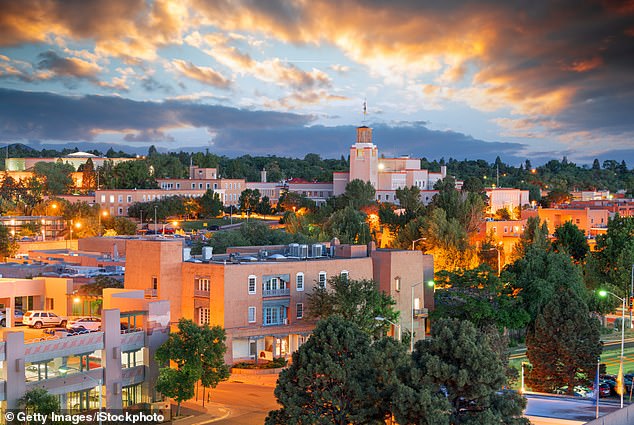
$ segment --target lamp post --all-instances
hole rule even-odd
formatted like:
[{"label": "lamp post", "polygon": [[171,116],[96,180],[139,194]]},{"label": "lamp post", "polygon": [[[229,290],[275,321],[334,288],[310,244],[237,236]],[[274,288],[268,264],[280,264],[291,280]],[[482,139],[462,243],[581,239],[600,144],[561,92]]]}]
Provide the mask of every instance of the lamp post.
[{"label": "lamp post", "polygon": [[102,413],[103,409],[102,402],[102,385],[103,383],[102,378],[96,379],[85,372],[79,369],[73,367],[67,366],[62,366],[58,368],[59,372],[65,375],[71,370],[75,371],[82,375],[86,377],[97,384],[98,392],[99,416],[99,425],[102,425]]},{"label": "lamp post", "polygon": [[524,394],[525,392],[525,385],[524,378],[525,366],[526,362],[521,362],[521,385],[520,390],[521,394]]},{"label": "lamp post", "polygon": [[154,230],[154,234],[158,233],[157,232],[157,210],[158,206],[156,204],[154,207],[154,223],[155,225]]},{"label": "lamp post", "polygon": [[401,336],[402,338],[401,330],[401,326],[384,317],[380,316],[375,317],[375,320],[380,321],[386,321],[391,324],[397,328],[397,339],[400,343],[401,341]]},{"label": "lamp post", "polygon": [[421,238],[419,238],[412,241],[412,250],[416,249],[415,248],[415,243],[419,241],[425,240],[428,238],[423,237]]},{"label": "lamp post", "polygon": [[103,214],[104,220],[109,214],[107,210],[102,210],[100,209],[98,216],[98,235],[100,238],[101,234],[101,218]]},{"label": "lamp post", "polygon": [[[411,317],[410,340],[410,352],[413,352],[414,340],[414,288],[424,283],[424,267],[423,269],[423,281],[422,281],[411,286]],[[424,329],[423,331],[423,340],[424,338]],[[424,303],[424,297],[423,299],[423,305]]]},{"label": "lamp post", "polygon": [[625,318],[626,298],[624,297],[622,298],[615,294],[609,291],[601,290],[598,294],[603,297],[607,296],[609,294],[613,296],[622,301],[622,315],[621,344],[620,367],[619,375],[621,380],[619,391],[620,393],[620,407],[623,408],[623,396],[624,392],[623,377],[624,350],[624,338]]}]

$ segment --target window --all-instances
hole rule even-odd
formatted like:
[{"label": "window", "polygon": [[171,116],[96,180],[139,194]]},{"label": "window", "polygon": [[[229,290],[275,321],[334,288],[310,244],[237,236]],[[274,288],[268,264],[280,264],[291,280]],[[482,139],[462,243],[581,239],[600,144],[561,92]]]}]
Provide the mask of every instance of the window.
[{"label": "window", "polygon": [[54,308],[54,298],[46,298],[45,304],[45,308],[48,310],[53,310]]},{"label": "window", "polygon": [[248,278],[248,294],[256,294],[256,280],[257,280],[255,275],[250,275]]},{"label": "window", "polygon": [[209,308],[200,308],[199,311],[199,325],[203,325],[211,323],[210,322],[210,312]]},{"label": "window", "polygon": [[132,197],[131,195],[127,195],[127,203],[131,203],[132,201]]},{"label": "window", "polygon": [[323,272],[323,271],[319,273],[319,277],[318,282],[320,288],[326,288],[326,284],[327,278],[326,272]]},{"label": "window", "polygon": [[199,291],[203,291],[208,292],[210,291],[210,279],[208,278],[198,278],[198,284],[197,286]]},{"label": "window", "polygon": [[287,320],[286,315],[286,308],[282,306],[273,306],[269,307],[263,307],[263,325],[279,325],[286,324]]},{"label": "window", "polygon": [[120,207],[118,209],[118,215],[121,215],[119,216],[123,215],[123,209],[124,208]]},{"label": "window", "polygon": [[176,189],[180,189],[180,183],[176,183]]},{"label": "window", "polygon": [[395,290],[399,292],[400,292],[401,288],[401,279],[400,277],[396,277],[395,280]]},{"label": "window", "polygon": [[118,195],[118,201],[119,203],[123,202],[123,195]]},{"label": "window", "polygon": [[158,287],[158,278],[155,276],[153,276],[152,279],[152,289],[155,289],[155,291]]},{"label": "window", "polygon": [[115,201],[115,197],[114,195],[110,195],[109,197],[110,203],[114,203]]},{"label": "window", "polygon": [[304,289],[304,274],[300,272],[301,273],[297,273],[296,278],[296,290],[299,291],[303,291]]},{"label": "window", "polygon": [[106,196],[107,195],[103,194],[101,196],[101,203],[105,203],[106,201]]},{"label": "window", "polygon": [[256,308],[255,306],[252,306],[248,307],[248,321],[249,323],[253,323],[256,322]]},{"label": "window", "polygon": [[298,319],[302,319],[303,317],[303,303],[297,303],[296,306],[296,318]]},{"label": "window", "polygon": [[347,282],[348,280],[349,272],[346,270],[344,270],[340,272],[340,276],[342,280]]}]

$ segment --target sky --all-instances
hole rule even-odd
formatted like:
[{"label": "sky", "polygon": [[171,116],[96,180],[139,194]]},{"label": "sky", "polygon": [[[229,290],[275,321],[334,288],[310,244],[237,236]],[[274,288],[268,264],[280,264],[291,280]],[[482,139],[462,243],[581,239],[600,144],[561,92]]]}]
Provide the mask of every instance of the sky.
[{"label": "sky", "polygon": [[594,158],[626,160],[630,169],[634,163],[634,1],[528,1],[298,0],[177,0],[0,0],[0,147],[19,142],[37,148],[121,149],[133,153],[145,153],[152,144],[162,151],[205,151],[232,157],[248,154],[300,157],[316,152],[324,158],[346,157],[360,125],[372,126],[379,151],[387,156],[411,155],[416,157],[494,160],[496,156],[515,166],[529,158],[534,164],[565,157],[577,163],[590,163]]}]

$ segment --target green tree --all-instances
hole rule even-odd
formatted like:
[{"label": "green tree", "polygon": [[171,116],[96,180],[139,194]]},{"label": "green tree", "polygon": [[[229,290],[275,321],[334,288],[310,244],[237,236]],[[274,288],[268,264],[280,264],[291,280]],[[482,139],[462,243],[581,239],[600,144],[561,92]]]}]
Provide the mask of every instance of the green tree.
[{"label": "green tree", "polygon": [[[192,321],[181,317],[178,324],[178,332],[170,333],[169,338],[156,352],[157,360],[168,366],[161,368],[157,385],[157,390],[166,396],[174,398],[177,402],[177,416],[180,415],[180,404],[194,396],[195,383],[200,379],[204,379],[203,386],[208,387],[216,387],[217,383],[228,378],[228,368],[224,363],[224,355],[226,351],[225,338],[225,333],[222,328],[215,326],[211,328],[207,325],[201,328]],[[169,367],[170,362],[174,363],[176,368]]]},{"label": "green tree", "polygon": [[396,191],[395,195],[399,202],[400,207],[405,210],[405,214],[407,221],[411,220],[420,214],[423,210],[423,206],[420,200],[420,189],[415,186],[410,186],[412,187],[398,188]]},{"label": "green tree", "polygon": [[132,235],[136,234],[137,228],[137,224],[133,221],[127,218],[123,217],[114,217],[102,223],[107,230],[112,230],[118,235]]},{"label": "green tree", "polygon": [[570,288],[559,288],[537,318],[533,329],[528,332],[526,340],[527,356],[532,366],[527,381],[532,390],[551,392],[557,388],[567,386],[567,393],[573,396],[574,386],[587,384],[592,378],[596,365],[596,361],[602,350],[600,339],[600,325],[598,319],[592,317],[584,301]]},{"label": "green tree", "polygon": [[69,193],[73,185],[73,180],[71,174],[74,170],[73,166],[69,164],[60,162],[37,162],[33,168],[34,175],[45,182],[44,185],[45,192],[49,195],[60,195]]},{"label": "green tree", "polygon": [[245,189],[240,195],[238,202],[241,212],[251,211],[251,212],[255,211],[258,204],[259,204],[261,195],[258,189]]},{"label": "green tree", "polygon": [[313,292],[308,295],[307,310],[307,317],[314,319],[324,319],[336,315],[356,324],[361,329],[371,335],[376,335],[390,326],[388,321],[377,321],[375,317],[383,317],[397,324],[399,313],[394,309],[395,301],[391,296],[379,290],[376,281],[364,279],[360,280],[350,279],[344,276],[332,276],[325,287],[318,285],[314,288]]},{"label": "green tree", "polygon": [[93,162],[91,158],[88,158],[87,162],[83,165],[82,170],[82,188],[86,190],[93,190],[96,186],[96,174]]},{"label": "green tree", "polygon": [[222,214],[223,210],[223,204],[219,193],[217,193],[210,189],[208,189],[202,197],[198,198],[198,202],[200,207],[201,215],[207,218],[213,217],[217,217]]},{"label": "green tree", "polygon": [[293,354],[293,361],[289,367],[281,372],[275,392],[275,396],[282,408],[269,413],[265,423],[269,425],[308,424],[338,425],[359,424],[383,424],[390,415],[389,397],[396,385],[394,372],[400,367],[405,356],[403,346],[393,342],[378,343],[372,344],[370,337],[355,324],[336,315],[318,323],[310,339]]},{"label": "green tree", "polygon": [[514,288],[518,291],[524,307],[531,317],[532,323],[543,309],[545,305],[549,303],[555,293],[562,288],[571,288],[580,298],[585,299],[587,294],[583,281],[581,268],[573,263],[568,255],[551,251],[545,251],[537,246],[533,245],[528,248],[525,256],[508,267],[514,278]]},{"label": "green tree", "polygon": [[221,382],[227,380],[230,376],[230,371],[229,366],[225,363],[224,358],[227,349],[226,344],[226,335],[224,329],[218,326],[210,327],[206,324],[201,330],[201,343],[200,347],[201,371],[201,375],[200,380],[203,387],[203,406],[205,398],[205,388],[214,388]]},{"label": "green tree", "polygon": [[268,196],[263,196],[257,206],[255,212],[265,217],[268,215],[272,214],[273,210]]},{"label": "green tree", "polygon": [[369,227],[365,219],[366,217],[364,213],[357,210],[349,206],[334,212],[324,225],[323,232],[325,238],[330,238],[337,237],[341,243],[348,244],[368,244],[371,240],[371,236]]},{"label": "green tree", "polygon": [[533,245],[544,252],[549,249],[551,245],[548,239],[548,228],[546,222],[540,223],[539,217],[529,217],[525,228],[520,238],[519,242],[514,245],[511,258],[514,260],[520,259],[524,257],[529,246]]},{"label": "green tree", "polygon": [[442,386],[446,392],[448,401],[451,407],[449,411],[449,424],[529,424],[528,420],[522,417],[526,401],[522,396],[511,392],[499,392],[506,382],[506,366],[495,347],[496,343],[494,339],[500,336],[496,333],[486,333],[478,330],[471,322],[454,319],[439,319],[432,327],[432,338],[418,341],[413,354],[413,365],[419,372],[416,376],[426,383]]},{"label": "green tree", "polygon": [[609,219],[606,233],[597,236],[595,250],[591,254],[587,266],[587,280],[591,288],[597,288],[609,283],[615,287],[617,295],[628,297],[631,281],[631,268],[634,263],[634,217],[623,217],[616,214],[613,218]]},{"label": "green tree", "polygon": [[13,257],[17,253],[18,247],[18,243],[16,242],[14,237],[6,226],[0,224],[0,258],[5,259],[9,257]]},{"label": "green tree", "polygon": [[[28,391],[18,400],[18,409],[25,412],[28,415],[38,414],[45,415],[50,415],[53,413],[58,413],[60,410],[60,405],[58,397],[49,393],[45,388],[36,388]],[[29,423],[36,423],[34,422],[26,422]]]},{"label": "green tree", "polygon": [[469,320],[482,330],[494,325],[498,330],[509,329],[524,329],[531,317],[522,306],[521,301],[514,294],[512,288],[502,282],[498,276],[489,269],[488,265],[481,265],[477,268],[466,270],[462,269],[454,272],[441,271],[436,274],[435,309],[433,313],[435,317],[452,317],[464,320]]},{"label": "green tree", "polygon": [[149,189],[158,188],[158,185],[153,174],[151,172],[148,162],[144,160],[131,160],[117,163],[112,170],[114,181],[114,187],[109,188],[126,189]]},{"label": "green tree", "polygon": [[556,228],[554,233],[555,239],[552,244],[555,251],[560,252],[565,252],[572,256],[577,264],[584,262],[586,256],[589,251],[589,246],[584,234],[577,226],[570,221],[568,221]]},{"label": "green tree", "polygon": [[463,268],[471,268],[476,266],[478,262],[476,247],[469,242],[469,235],[466,229],[457,218],[449,218],[445,210],[441,208],[435,208],[424,222],[421,234],[426,238],[422,244],[426,252],[434,255],[434,264],[435,270],[447,270],[451,271]]},{"label": "green tree", "polygon": [[346,205],[355,209],[358,209],[375,203],[375,190],[370,182],[366,182],[356,179],[349,182],[346,186],[345,191],[342,197]]}]

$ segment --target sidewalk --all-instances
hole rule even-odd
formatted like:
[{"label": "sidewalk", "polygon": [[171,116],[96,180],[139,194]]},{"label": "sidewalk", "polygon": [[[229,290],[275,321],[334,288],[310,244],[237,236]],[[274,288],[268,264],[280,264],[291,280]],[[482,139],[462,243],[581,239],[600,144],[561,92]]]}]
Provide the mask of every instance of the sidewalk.
[{"label": "sidewalk", "polygon": [[232,373],[229,379],[229,382],[233,382],[270,387],[276,387],[279,374],[238,374]]},{"label": "sidewalk", "polygon": [[178,425],[201,425],[213,423],[229,416],[230,410],[221,404],[213,402],[206,402],[204,407],[202,407],[202,400],[198,401],[187,401],[182,403],[181,408],[181,414],[187,414],[191,415],[184,418],[172,420],[171,423]]}]

